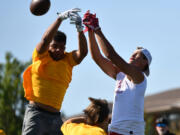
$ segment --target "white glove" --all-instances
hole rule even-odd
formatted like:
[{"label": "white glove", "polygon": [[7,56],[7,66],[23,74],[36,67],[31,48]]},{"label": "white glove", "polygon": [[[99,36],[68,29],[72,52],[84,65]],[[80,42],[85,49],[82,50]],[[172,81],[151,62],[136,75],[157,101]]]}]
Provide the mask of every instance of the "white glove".
[{"label": "white glove", "polygon": [[61,13],[57,13],[57,15],[58,15],[60,19],[64,20],[68,18],[68,16],[69,18],[72,13],[77,13],[81,11],[81,9],[79,8],[74,8],[70,10],[68,10],[66,11]]},{"label": "white glove", "polygon": [[75,13],[71,13],[69,19],[70,17],[70,22],[71,24],[75,24],[78,32],[84,31],[83,30],[82,19],[77,12]]}]

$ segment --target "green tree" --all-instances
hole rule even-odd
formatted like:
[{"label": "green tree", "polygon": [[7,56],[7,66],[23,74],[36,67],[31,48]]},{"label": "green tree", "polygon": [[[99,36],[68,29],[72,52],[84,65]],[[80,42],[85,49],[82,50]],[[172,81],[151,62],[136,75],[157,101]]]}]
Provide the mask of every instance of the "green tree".
[{"label": "green tree", "polygon": [[155,115],[145,114],[144,117],[146,122],[145,135],[156,135],[157,133],[155,127],[155,120],[156,116]]},{"label": "green tree", "polygon": [[23,119],[25,108],[26,101],[24,97],[24,92],[22,82],[22,74],[24,70],[30,63],[25,63],[21,62],[15,58],[14,58],[10,52],[7,52],[5,58],[5,63],[0,63],[0,129],[2,129],[5,131],[6,135],[20,135],[21,133]]}]

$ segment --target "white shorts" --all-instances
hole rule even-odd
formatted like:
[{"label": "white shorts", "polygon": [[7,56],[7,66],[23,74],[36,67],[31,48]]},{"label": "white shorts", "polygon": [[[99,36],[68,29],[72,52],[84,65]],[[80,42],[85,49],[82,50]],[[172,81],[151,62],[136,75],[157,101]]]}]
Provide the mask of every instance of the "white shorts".
[{"label": "white shorts", "polygon": [[114,132],[119,134],[128,135],[144,135],[145,129],[145,122],[129,121],[120,121],[122,122],[114,123],[109,124],[108,131],[109,132]]}]

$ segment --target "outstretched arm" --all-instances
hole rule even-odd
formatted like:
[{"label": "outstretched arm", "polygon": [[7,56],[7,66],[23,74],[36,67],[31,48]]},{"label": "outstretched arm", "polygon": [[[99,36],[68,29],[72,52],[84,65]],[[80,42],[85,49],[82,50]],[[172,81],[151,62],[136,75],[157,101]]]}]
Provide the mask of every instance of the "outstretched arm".
[{"label": "outstretched arm", "polygon": [[82,19],[78,13],[75,13],[71,14],[70,18],[70,22],[71,24],[75,24],[76,28],[77,28],[78,36],[78,46],[79,46],[78,50],[73,51],[73,57],[74,59],[78,64],[81,63],[81,62],[87,54],[88,52],[87,45],[87,41],[85,36],[83,32]]},{"label": "outstretched arm", "polygon": [[105,58],[101,55],[100,51],[95,38],[94,32],[91,30],[90,29],[88,33],[89,37],[89,46],[91,54],[91,55],[93,59],[96,63],[106,74],[115,79],[116,79],[116,76],[119,71],[119,70],[116,66],[112,64],[112,62]]},{"label": "outstretched arm", "polygon": [[79,32],[78,33],[78,46],[79,46],[78,50],[73,51],[73,57],[74,59],[78,64],[81,63],[81,62],[87,54],[88,52],[87,45],[87,41],[85,36],[83,32],[83,31]]},{"label": "outstretched arm", "polygon": [[[99,44],[100,44],[100,46],[105,56],[109,59],[121,69],[121,71],[125,71],[123,70],[127,65],[127,64],[116,52],[113,47],[106,38],[102,32],[100,28],[96,30],[95,33],[96,36]],[[116,62],[116,59],[118,59],[119,63],[118,61],[118,65]]]},{"label": "outstretched arm", "polygon": [[66,19],[71,16],[71,15],[75,13],[80,12],[80,9],[78,8],[74,8],[70,10],[68,10],[62,13],[58,13],[58,17],[54,23],[50,25],[44,34],[41,40],[37,45],[36,48],[38,52],[39,53],[41,54],[45,52],[46,51],[47,51],[49,45],[57,31],[62,21]]},{"label": "outstretched arm", "polygon": [[143,76],[142,72],[135,67],[129,64],[120,57],[116,52],[112,46],[106,38],[102,32],[101,29],[97,29],[95,32],[97,38],[101,48],[106,57],[111,60],[113,64],[114,64],[123,72],[131,78],[134,83],[139,83],[143,81],[144,80],[144,76]]},{"label": "outstretched arm", "polygon": [[[96,19],[96,14],[91,14],[88,10],[84,16],[83,22],[87,27],[88,31],[89,29],[93,29],[95,33],[98,40],[98,42],[103,52],[108,59],[113,63],[112,65],[122,72],[124,72],[127,76],[128,74],[128,78],[130,77],[134,83],[138,83],[142,82],[143,79],[144,81],[144,77],[141,71],[140,71],[135,67],[129,64],[122,59],[116,52],[112,46],[106,38],[102,32],[99,26],[99,22],[97,17]],[[90,43],[91,49],[91,54],[96,62],[101,68],[103,71],[109,75],[114,78],[114,72],[111,71],[116,71],[115,74],[117,74],[117,72],[116,70],[112,70],[112,67],[108,68],[109,66],[106,61],[104,61],[104,63],[101,63],[102,58],[102,54],[101,56],[99,50],[98,51],[94,52],[98,49],[97,48],[95,49],[95,46],[92,47]],[[95,39],[92,35],[92,39],[90,41],[92,42],[92,46],[93,44],[97,46]],[[104,65],[105,62],[108,66],[104,66]],[[100,58],[101,60],[99,60]],[[91,37],[91,34],[90,35]]]},{"label": "outstretched arm", "polygon": [[44,34],[41,40],[37,45],[36,48],[38,52],[38,53],[42,54],[43,53],[47,50],[49,45],[57,31],[62,21],[62,19],[58,17],[54,23],[50,25]]}]

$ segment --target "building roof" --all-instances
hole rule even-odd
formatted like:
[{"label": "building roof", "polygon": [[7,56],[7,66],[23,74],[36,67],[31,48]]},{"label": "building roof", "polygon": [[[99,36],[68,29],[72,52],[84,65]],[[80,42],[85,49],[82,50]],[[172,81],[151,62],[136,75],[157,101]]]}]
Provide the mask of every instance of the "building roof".
[{"label": "building roof", "polygon": [[176,89],[169,90],[159,93],[148,96],[145,97],[145,101],[144,105],[145,113],[149,113],[164,112],[180,112],[180,88],[176,88]]},{"label": "building roof", "polygon": [[[165,112],[167,113],[176,112],[180,113],[180,88],[175,88],[177,89],[173,89],[158,93],[151,95],[145,97],[145,101],[144,106],[145,113],[151,114],[152,113],[165,113]],[[81,113],[79,114],[78,114],[71,116],[67,118],[64,119],[66,119],[74,117],[82,116],[85,114]],[[112,107],[113,103],[111,102],[109,102],[110,115],[112,112]]]}]

